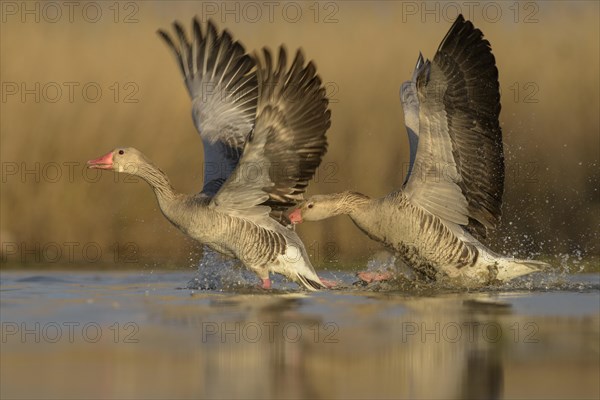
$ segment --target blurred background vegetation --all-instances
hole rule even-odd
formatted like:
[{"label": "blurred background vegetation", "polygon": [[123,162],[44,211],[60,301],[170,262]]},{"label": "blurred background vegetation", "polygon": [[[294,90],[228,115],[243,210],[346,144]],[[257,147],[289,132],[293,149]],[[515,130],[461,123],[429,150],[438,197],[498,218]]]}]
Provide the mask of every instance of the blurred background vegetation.
[{"label": "blurred background vegetation", "polygon": [[[419,51],[431,58],[460,9],[489,39],[499,67],[502,96],[502,122],[506,159],[506,186],[501,226],[486,243],[493,249],[509,254],[556,259],[594,260],[600,253],[600,171],[599,2],[524,2],[476,3],[475,7],[460,3],[426,2],[278,2],[272,8],[260,2],[165,2],[81,3],[72,11],[60,1],[49,7],[43,2],[3,2],[0,45],[2,93],[0,118],[2,167],[0,221],[3,265],[46,263],[50,265],[122,264],[134,267],[193,266],[201,256],[201,247],[181,234],[162,217],[152,191],[143,182],[110,173],[85,170],[85,162],[119,146],[133,146],[143,151],[168,174],[175,188],[186,193],[199,192],[202,182],[202,146],[191,119],[190,102],[175,61],[155,32],[177,19],[189,27],[192,17],[213,18],[220,27],[225,27],[250,50],[285,43],[290,51],[302,46],[308,58],[314,59],[331,98],[332,121],[329,152],[308,192],[313,194],[352,190],[382,197],[402,184],[408,160],[408,146],[398,94],[401,83],[410,78]],[[339,217],[319,223],[305,224],[298,229],[317,265],[362,265],[379,246],[356,229],[348,218]]]}]

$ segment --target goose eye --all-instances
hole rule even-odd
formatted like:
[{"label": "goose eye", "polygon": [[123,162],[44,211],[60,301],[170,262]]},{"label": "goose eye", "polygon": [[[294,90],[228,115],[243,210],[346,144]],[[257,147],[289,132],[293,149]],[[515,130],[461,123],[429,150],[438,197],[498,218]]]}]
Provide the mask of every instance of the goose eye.
[{"label": "goose eye", "polygon": [[125,154],[124,153],[124,150],[119,150],[118,154],[119,153],[121,155]]},{"label": "goose eye", "polygon": [[307,208],[310,209],[314,207],[314,204],[311,203],[307,205]]}]

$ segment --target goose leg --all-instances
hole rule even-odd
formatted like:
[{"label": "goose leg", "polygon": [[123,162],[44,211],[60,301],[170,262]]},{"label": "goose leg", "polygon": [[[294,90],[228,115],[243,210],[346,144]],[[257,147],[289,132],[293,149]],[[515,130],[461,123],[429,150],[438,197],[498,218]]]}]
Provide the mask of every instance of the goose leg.
[{"label": "goose leg", "polygon": [[359,279],[368,283],[388,280],[392,279],[395,275],[393,273],[388,271],[384,272],[383,272],[362,271],[364,272],[359,272],[357,275]]},{"label": "goose leg", "polygon": [[340,283],[336,281],[326,279],[319,277],[322,283],[329,289],[334,288],[340,285]]},{"label": "goose leg", "polygon": [[263,265],[249,264],[245,264],[249,269],[257,274],[261,281],[261,283],[258,287],[265,290],[268,290],[272,288],[272,283],[270,279],[269,269]]},{"label": "goose leg", "polygon": [[267,289],[265,290],[271,289],[271,281],[269,277],[265,277],[267,278],[261,278],[262,283],[261,286],[262,289]]}]

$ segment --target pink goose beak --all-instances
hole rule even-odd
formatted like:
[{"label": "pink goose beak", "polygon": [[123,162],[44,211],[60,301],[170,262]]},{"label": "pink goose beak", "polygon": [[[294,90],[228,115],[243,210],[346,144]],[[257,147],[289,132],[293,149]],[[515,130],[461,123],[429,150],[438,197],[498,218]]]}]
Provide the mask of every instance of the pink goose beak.
[{"label": "pink goose beak", "polygon": [[299,208],[297,208],[288,215],[289,220],[294,224],[297,224],[302,223],[302,218],[301,209]]},{"label": "pink goose beak", "polygon": [[112,169],[113,165],[113,153],[112,151],[100,157],[99,158],[87,161],[87,164],[88,168],[105,169]]}]

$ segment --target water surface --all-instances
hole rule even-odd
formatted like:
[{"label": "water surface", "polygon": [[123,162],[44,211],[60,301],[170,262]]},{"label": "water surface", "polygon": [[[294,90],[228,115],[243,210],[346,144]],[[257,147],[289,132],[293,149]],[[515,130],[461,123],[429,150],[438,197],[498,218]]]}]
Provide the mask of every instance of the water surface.
[{"label": "water surface", "polygon": [[312,293],[300,291],[292,284],[277,282],[277,289],[267,293],[256,288],[242,276],[227,286],[199,289],[216,285],[187,272],[70,272],[3,271],[0,276],[0,318],[2,323],[1,398],[409,398],[598,398],[600,394],[600,285],[598,273],[534,278],[514,284],[471,293],[425,287],[407,287],[400,283],[353,287],[354,276],[347,273],[329,274],[346,283],[345,289]]}]

